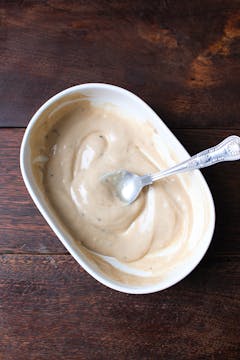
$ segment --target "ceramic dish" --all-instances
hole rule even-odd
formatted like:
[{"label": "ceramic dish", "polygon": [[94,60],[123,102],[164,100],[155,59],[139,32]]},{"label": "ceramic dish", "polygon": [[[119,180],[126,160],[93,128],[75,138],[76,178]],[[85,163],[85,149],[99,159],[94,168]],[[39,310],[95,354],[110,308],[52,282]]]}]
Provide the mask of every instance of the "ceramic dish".
[{"label": "ceramic dish", "polygon": [[201,240],[186,261],[182,264],[174,269],[169,277],[160,281],[156,284],[151,285],[135,286],[124,284],[117,281],[113,280],[99,269],[97,263],[93,262],[81,249],[57,220],[54,214],[49,207],[40,189],[37,184],[32,171],[30,141],[32,131],[37,123],[45,121],[44,116],[50,107],[52,111],[56,107],[63,106],[70,96],[84,96],[93,103],[99,105],[106,103],[110,103],[119,108],[125,114],[129,116],[133,116],[141,121],[147,120],[152,124],[161,137],[161,147],[166,156],[174,152],[176,161],[181,162],[190,156],[183,146],[153,110],[143,101],[138,97],[126,90],[118,87],[106,84],[91,83],[74,86],[59,93],[46,102],[35,114],[30,121],[23,138],[20,155],[20,163],[22,175],[26,186],[34,202],[52,229],[63,244],[80,265],[91,275],[97,280],[103,284],[113,289],[126,293],[139,294],[150,293],[168,288],[182,279],[192,271],[201,260],[208,248],[212,238],[215,222],[215,215],[213,199],[207,184],[199,170],[195,171],[190,175],[193,186],[189,190],[194,198],[193,207],[194,230],[195,234],[201,234]]}]

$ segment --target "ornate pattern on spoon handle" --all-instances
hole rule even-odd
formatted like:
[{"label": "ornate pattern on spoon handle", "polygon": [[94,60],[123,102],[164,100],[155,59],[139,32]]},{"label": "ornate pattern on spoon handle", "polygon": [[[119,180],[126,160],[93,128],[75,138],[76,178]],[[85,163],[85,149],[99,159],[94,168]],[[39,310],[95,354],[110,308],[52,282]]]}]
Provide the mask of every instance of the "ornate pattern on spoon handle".
[{"label": "ornate pattern on spoon handle", "polygon": [[206,167],[213,165],[219,162],[227,161],[231,161],[240,159],[240,137],[234,135],[227,137],[227,138],[217,145],[211,148],[205,150],[193,156],[189,159],[164,171],[150,175],[144,179],[144,184],[150,184],[154,181],[158,180],[164,177],[179,173]]},{"label": "ornate pattern on spoon handle", "polygon": [[191,170],[202,168],[213,165],[219,162],[227,161],[231,161],[240,159],[240,138],[234,135],[230,136],[217,145],[213,147],[203,151],[197,154],[192,157],[187,161],[188,169]]}]

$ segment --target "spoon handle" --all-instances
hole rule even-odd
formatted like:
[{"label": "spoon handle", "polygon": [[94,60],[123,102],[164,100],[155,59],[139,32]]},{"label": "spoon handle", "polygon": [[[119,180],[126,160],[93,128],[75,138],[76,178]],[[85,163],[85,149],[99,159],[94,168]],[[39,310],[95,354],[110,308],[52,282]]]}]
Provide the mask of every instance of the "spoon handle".
[{"label": "spoon handle", "polygon": [[236,160],[240,159],[240,137],[236,136],[237,135],[232,135],[223,140],[222,142],[215,146],[205,150],[193,156],[187,160],[181,163],[166,170],[150,175],[153,182],[162,178],[173,174],[178,173],[189,171],[206,167],[213,165],[219,162],[230,161]]}]

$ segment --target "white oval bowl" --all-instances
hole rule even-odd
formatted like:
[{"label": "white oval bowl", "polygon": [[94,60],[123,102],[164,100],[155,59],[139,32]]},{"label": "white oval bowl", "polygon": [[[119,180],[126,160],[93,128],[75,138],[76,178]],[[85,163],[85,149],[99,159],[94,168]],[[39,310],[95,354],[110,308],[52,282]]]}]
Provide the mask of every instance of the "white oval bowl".
[{"label": "white oval bowl", "polygon": [[161,142],[166,152],[170,150],[174,152],[178,162],[188,159],[189,155],[182,145],[154,111],[142,100],[132,93],[122,88],[108,84],[96,83],[88,83],[69,88],[57,94],[44,103],[31,119],[28,125],[22,141],[20,155],[20,165],[23,178],[26,186],[34,202],[49,225],[66,248],[81,266],[91,275],[101,283],[113,289],[130,294],[147,294],[165,289],[177,283],[190,273],[198,264],[203,257],[209,246],[212,238],[215,224],[215,210],[212,196],[208,186],[202,174],[197,170],[192,173],[193,178],[196,189],[201,189],[201,193],[197,194],[196,209],[194,209],[195,232],[201,229],[203,217],[207,217],[208,221],[199,243],[185,263],[175,269],[171,276],[160,281],[156,284],[139,286],[126,285],[113,280],[106,275],[102,273],[95,263],[91,262],[76,244],[66,231],[60,227],[54,215],[47,205],[43,195],[37,185],[32,172],[30,144],[30,139],[32,130],[37,122],[42,120],[41,116],[50,106],[52,107],[60,101],[64,102],[64,98],[73,94],[78,94],[86,96],[95,104],[110,103],[120,108],[122,112],[129,116],[133,116],[141,121],[148,120],[161,135]]}]

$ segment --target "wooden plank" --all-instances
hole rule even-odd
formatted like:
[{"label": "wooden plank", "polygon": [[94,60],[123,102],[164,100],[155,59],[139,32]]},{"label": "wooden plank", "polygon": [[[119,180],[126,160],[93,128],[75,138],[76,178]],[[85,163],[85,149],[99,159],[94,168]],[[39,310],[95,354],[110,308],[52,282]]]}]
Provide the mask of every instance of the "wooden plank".
[{"label": "wooden plank", "polygon": [[[1,170],[0,185],[0,253],[66,253],[65,249],[57,239],[35,207],[26,190],[21,177],[19,166],[19,150],[21,141],[24,131],[23,129],[0,129],[0,166]],[[239,210],[240,196],[239,187],[240,171],[239,162],[234,162],[230,163],[225,163],[203,170],[212,191],[215,202],[217,219],[215,234],[208,255],[213,256],[216,254],[233,254],[240,253],[240,245],[239,241],[240,235]],[[225,137],[233,133],[240,135],[240,131],[220,130],[178,130],[173,131],[191,153],[193,154],[201,150],[214,145]]]},{"label": "wooden plank", "polygon": [[109,289],[98,283],[83,271],[71,257],[64,255],[43,255],[39,256],[15,255],[1,255],[0,260],[0,323],[0,359],[16,360],[57,359],[149,359],[238,359],[240,352],[239,339],[240,335],[239,320],[240,292],[239,284],[240,268],[239,259],[220,257],[213,262],[203,261],[194,272],[181,282],[170,289],[150,295],[127,295]]},{"label": "wooden plank", "polygon": [[112,83],[126,88],[134,92],[147,101],[168,123],[171,127],[198,128],[212,127],[239,128],[240,104],[239,100],[240,74],[239,54],[240,50],[240,32],[239,27],[240,5],[238,0],[188,1],[144,1],[133,2],[124,0],[115,2],[97,0],[93,2],[65,1],[2,1],[0,11],[0,95],[1,101],[0,126],[25,126],[38,107],[51,96],[65,88],[79,83],[92,82],[101,82]]}]

